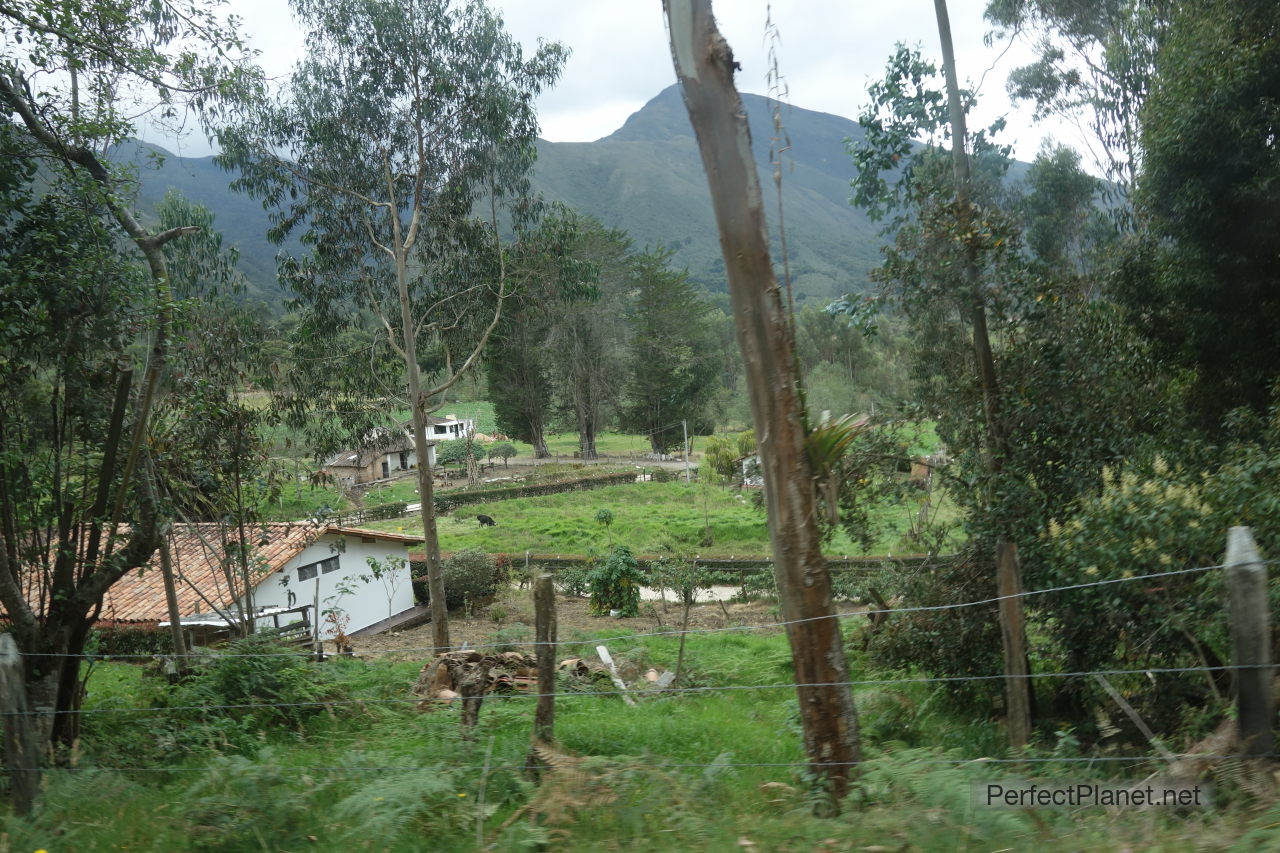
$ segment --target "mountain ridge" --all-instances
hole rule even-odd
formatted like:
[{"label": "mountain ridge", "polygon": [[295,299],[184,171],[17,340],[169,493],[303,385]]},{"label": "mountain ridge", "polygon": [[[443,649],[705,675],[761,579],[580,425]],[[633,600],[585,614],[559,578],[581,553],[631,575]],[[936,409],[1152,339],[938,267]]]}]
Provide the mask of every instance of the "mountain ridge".
[{"label": "mountain ridge", "polygon": [[[549,201],[559,201],[628,233],[639,248],[662,245],[673,251],[672,264],[689,268],[690,277],[711,293],[725,290],[723,263],[707,186],[691,126],[677,86],[662,90],[611,134],[593,142],[539,142],[533,184]],[[847,202],[854,168],[844,148],[845,138],[862,138],[858,124],[840,116],[782,105],[782,156],[781,183],[790,267],[796,300],[827,300],[847,292],[868,289],[867,272],[879,263],[880,229]],[[242,268],[263,301],[280,303],[284,298],[274,277],[277,248],[265,238],[269,217],[261,203],[228,187],[235,176],[218,168],[211,157],[180,157],[150,143],[136,143],[132,151],[120,151],[117,159],[137,164],[141,206],[151,208],[172,188],[210,208],[227,245],[239,248]],[[775,137],[771,101],[761,95],[743,94],[769,220],[775,261],[781,265],[776,226],[777,200],[770,150]],[[297,252],[301,245],[294,239],[281,248]],[[157,154],[164,164],[158,169],[147,163]]]}]

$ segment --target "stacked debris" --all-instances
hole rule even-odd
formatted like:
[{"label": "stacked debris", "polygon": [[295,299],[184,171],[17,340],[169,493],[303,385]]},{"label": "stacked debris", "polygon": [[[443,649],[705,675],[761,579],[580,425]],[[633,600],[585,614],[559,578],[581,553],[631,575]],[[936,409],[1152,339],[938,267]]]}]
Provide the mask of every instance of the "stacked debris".
[{"label": "stacked debris", "polygon": [[[518,652],[486,653],[476,650],[441,653],[424,666],[412,692],[423,700],[418,707],[426,711],[438,702],[450,702],[465,695],[509,694],[519,692],[537,692],[536,657]],[[558,664],[558,670],[573,679],[585,682],[609,681],[609,674],[601,664],[578,658],[569,658]]]}]

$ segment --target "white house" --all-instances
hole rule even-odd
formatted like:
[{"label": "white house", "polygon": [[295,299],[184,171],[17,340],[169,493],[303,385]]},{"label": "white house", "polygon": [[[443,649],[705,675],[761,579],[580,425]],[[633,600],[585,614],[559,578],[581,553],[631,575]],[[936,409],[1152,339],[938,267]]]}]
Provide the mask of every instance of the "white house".
[{"label": "white house", "polygon": [[[255,622],[266,627],[278,622],[283,611],[296,611],[291,617],[319,623],[319,637],[330,640],[339,626],[348,635],[382,626],[415,613],[406,548],[421,544],[421,538],[386,532],[299,523],[274,523],[249,526],[247,560],[251,570]],[[215,524],[174,525],[168,544],[176,585],[178,610],[184,625],[219,628],[238,618],[244,607],[239,541],[234,531]],[[112,586],[106,595],[99,621],[118,625],[167,626],[169,614],[157,555],[143,571],[131,573]],[[336,614],[337,621],[325,617],[326,610]],[[320,615],[316,620],[315,606],[318,599]]]},{"label": "white house", "polygon": [[451,440],[463,438],[470,432],[475,432],[474,419],[461,419],[454,415],[450,414],[442,417],[428,416],[427,421],[427,434],[429,439],[444,440]]},{"label": "white house", "polygon": [[348,636],[415,609],[406,547],[421,544],[421,538],[369,530],[329,527],[309,545],[260,580],[254,590],[253,603],[256,609],[292,608],[320,601],[320,638],[332,638],[339,626]]}]

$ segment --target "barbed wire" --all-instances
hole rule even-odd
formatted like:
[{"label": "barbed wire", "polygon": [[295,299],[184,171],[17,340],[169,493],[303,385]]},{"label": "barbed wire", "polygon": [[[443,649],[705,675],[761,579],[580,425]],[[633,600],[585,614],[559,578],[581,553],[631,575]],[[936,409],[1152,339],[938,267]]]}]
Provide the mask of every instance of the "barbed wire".
[{"label": "barbed wire", "polygon": [[[817,621],[907,613],[934,612],[995,604],[1008,599],[1029,597],[1100,586],[1199,573],[1225,568],[1225,563],[1101,580],[1026,591],[961,603],[861,610],[792,620],[782,620],[765,624],[695,628],[682,630],[652,631],[581,640],[537,641],[509,641],[471,646],[453,651],[473,651],[485,648],[498,648],[576,645],[584,643],[599,643],[658,637],[764,630]],[[20,651],[18,655],[26,657],[76,657],[98,660],[169,659],[224,657],[295,657],[312,655],[305,652],[259,653],[193,653],[185,655],[165,654],[127,654],[119,655],[86,653],[79,655]],[[436,650],[434,646],[374,650],[369,654],[382,655],[416,652],[434,654]],[[1263,559],[1259,564],[1272,565],[1280,561]]]},{"label": "barbed wire", "polygon": [[[904,761],[913,764],[946,765],[958,766],[967,764],[988,765],[1127,763],[1148,763],[1187,760],[1215,760],[1240,759],[1240,755],[1201,753],[1185,753],[1160,756],[1087,756],[995,758],[985,756],[970,758],[921,758],[909,755]],[[574,755],[573,759],[588,760],[595,758],[615,761],[628,767],[641,767],[655,769],[764,768],[858,767],[891,761],[899,757],[889,754],[856,761],[830,762],[813,762],[802,760],[779,762],[735,762],[729,761],[685,762],[637,761],[617,756]],[[417,766],[371,766],[255,764],[256,767],[272,767],[293,772],[417,772],[444,766],[451,770],[497,771],[502,770],[548,770],[545,764],[512,764],[464,765],[436,762]],[[83,772],[188,772],[209,773],[212,768],[208,766],[167,765],[146,767],[102,766],[18,768],[24,770]]]},{"label": "barbed wire", "polygon": [[[951,683],[1013,679],[1072,678],[1078,677],[1173,674],[1278,668],[1280,664],[1256,665],[1231,664],[1215,666],[1144,668],[1139,669],[952,676],[926,676],[910,678],[867,679],[830,682],[774,682],[765,684],[674,687],[662,689],[563,691],[548,693],[522,692],[484,694],[485,700],[536,699],[545,697],[564,698],[595,698],[616,696],[653,697],[761,690],[842,687],[861,687],[912,684]],[[455,700],[440,700],[419,696],[415,697],[314,700],[299,702],[271,702],[160,706],[129,708],[93,708],[7,712],[0,716],[51,716],[63,714],[147,713],[284,708],[356,706],[437,703],[434,707],[441,707]]]}]

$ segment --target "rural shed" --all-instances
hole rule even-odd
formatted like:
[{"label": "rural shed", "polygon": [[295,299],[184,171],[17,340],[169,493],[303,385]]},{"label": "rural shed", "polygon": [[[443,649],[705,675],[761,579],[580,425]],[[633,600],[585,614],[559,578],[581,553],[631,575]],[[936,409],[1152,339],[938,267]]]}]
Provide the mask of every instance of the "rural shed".
[{"label": "rural shed", "polygon": [[[369,435],[367,443],[360,448],[340,451],[327,459],[320,469],[332,477],[336,484],[348,488],[392,477],[399,473],[416,469],[418,462],[418,457],[414,441],[410,433],[396,429],[380,428]],[[428,440],[428,467],[435,467],[435,441]]]},{"label": "rural shed", "polygon": [[[249,527],[249,560],[256,565],[253,601],[259,624],[269,626],[275,613],[313,605],[318,591],[321,611],[338,610],[348,619],[343,631],[350,634],[415,608],[407,564],[402,562],[408,546],[420,544],[421,539],[392,533],[301,523],[272,523]],[[228,585],[228,567],[234,570],[239,539],[217,524],[174,525],[169,544],[177,590],[178,606],[184,625],[226,625],[225,615],[239,613],[243,597]],[[99,621],[107,624],[156,626],[169,619],[158,553],[147,567],[124,576],[106,594]],[[375,578],[368,559],[372,558],[388,568],[381,578]],[[320,638],[333,638],[334,626],[321,619]]]}]

